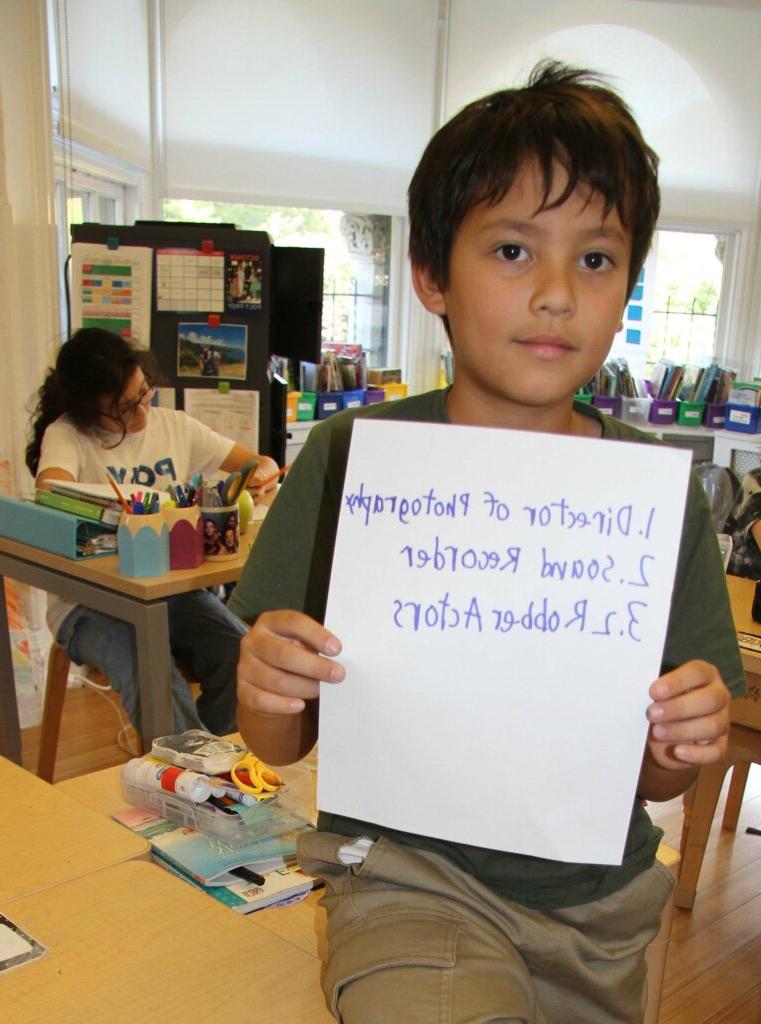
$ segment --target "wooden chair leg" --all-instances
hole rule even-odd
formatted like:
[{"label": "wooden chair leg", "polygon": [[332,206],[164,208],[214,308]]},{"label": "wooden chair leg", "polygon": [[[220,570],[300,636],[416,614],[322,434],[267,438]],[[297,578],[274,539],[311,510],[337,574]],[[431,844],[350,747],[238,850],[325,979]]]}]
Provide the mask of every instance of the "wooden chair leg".
[{"label": "wooden chair leg", "polygon": [[725,775],[729,766],[726,761],[718,764],[706,766],[701,769],[694,791],[690,816],[685,818],[682,839],[682,855],[681,868],[675,893],[674,902],[677,907],[691,909],[694,902],[699,875],[711,826]]},{"label": "wooden chair leg", "polygon": [[722,822],[722,828],[731,831],[736,831],[746,784],[750,768],[750,762],[737,762],[733,769]]},{"label": "wooden chair leg", "polygon": [[62,713],[68,678],[69,669],[71,662],[65,649],[55,642],[51,647],[48,661],[46,687],[40,736],[37,773],[40,778],[52,783],[55,765]]}]

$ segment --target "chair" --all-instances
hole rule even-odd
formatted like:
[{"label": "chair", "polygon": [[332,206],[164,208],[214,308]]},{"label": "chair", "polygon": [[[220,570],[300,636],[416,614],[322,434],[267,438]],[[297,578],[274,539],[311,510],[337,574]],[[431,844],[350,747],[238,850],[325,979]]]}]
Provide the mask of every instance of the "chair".
[{"label": "chair", "polygon": [[[672,896],[662,911],[660,929],[649,945],[646,954],[647,978],[647,1001],[642,1024],[658,1024],[661,998],[666,961],[670,939],[674,902]],[[680,859],[678,851],[661,842],[657,852],[657,858],[676,878]]]},{"label": "chair", "polygon": [[[721,827],[729,831],[736,831],[747,776],[751,763],[761,763],[761,724],[741,724],[733,720],[730,729],[727,754],[722,762],[702,768],[695,784],[685,797],[685,808],[681,844],[682,863],[675,895],[675,906],[690,910],[694,903],[700,871],[711,826],[726,772],[732,767],[733,772]],[[733,702],[731,715],[735,719],[735,705],[753,704],[746,696]],[[761,708],[757,703],[755,713],[761,720]]]},{"label": "chair", "polygon": [[[65,649],[54,640],[48,658],[45,694],[40,734],[37,770],[38,777],[52,783],[55,766],[63,707],[71,661]],[[198,685],[183,665],[178,662],[178,667],[190,686]],[[141,737],[138,733],[136,740],[139,752],[143,753]]]},{"label": "chair", "polygon": [[[55,766],[64,701],[67,689],[68,677],[71,661],[66,651],[61,645],[54,641],[51,646],[48,658],[45,693],[40,735],[37,769],[37,776],[52,783]],[[141,741],[138,735],[137,742],[141,749]]]}]

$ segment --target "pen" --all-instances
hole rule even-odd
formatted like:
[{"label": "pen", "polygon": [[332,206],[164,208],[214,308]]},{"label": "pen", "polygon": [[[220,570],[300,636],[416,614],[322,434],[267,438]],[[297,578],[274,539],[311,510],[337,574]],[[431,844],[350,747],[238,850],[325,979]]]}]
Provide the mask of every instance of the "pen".
[{"label": "pen", "polygon": [[247,868],[242,866],[235,868],[229,869],[229,873],[255,884],[262,887],[265,883],[265,877]]}]

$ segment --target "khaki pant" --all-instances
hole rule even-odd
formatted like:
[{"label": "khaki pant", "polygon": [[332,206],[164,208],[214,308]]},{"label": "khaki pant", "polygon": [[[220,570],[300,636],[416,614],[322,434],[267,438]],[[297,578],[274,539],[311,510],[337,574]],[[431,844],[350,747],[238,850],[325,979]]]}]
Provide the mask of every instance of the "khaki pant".
[{"label": "khaki pant", "polygon": [[376,840],[363,863],[348,868],[339,862],[338,847],[355,839],[317,831],[302,836],[298,855],[303,869],[324,879],[329,955],[323,983],[328,1005],[342,1024],[476,1024],[511,1022],[530,1024],[639,1024],[646,1004],[644,951],[659,928],[660,915],[675,883],[670,873],[657,862],[618,892],[590,904],[538,912],[502,898],[440,855],[401,847],[384,838]]}]

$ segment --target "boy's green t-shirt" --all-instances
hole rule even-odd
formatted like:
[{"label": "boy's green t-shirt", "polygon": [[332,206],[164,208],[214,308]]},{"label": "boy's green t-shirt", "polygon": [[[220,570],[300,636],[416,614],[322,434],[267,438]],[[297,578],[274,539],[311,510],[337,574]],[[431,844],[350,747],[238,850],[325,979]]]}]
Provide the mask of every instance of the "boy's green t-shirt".
[{"label": "boy's green t-shirt", "polygon": [[[262,611],[284,608],[301,610],[323,622],[352,424],[357,416],[447,424],[444,389],[402,400],[338,413],[313,428],[273,507],[264,522],[251,555],[229,603],[229,609],[251,624]],[[499,894],[527,906],[541,908],[570,906],[594,900],[616,891],[652,863],[662,832],[653,826],[640,800],[634,804],[623,864],[610,866],[565,863],[486,849],[399,832],[375,824],[321,812],[317,827],[348,836],[387,836],[394,841],[443,854]],[[663,672],[696,657],[716,664],[734,697],[744,692],[745,684],[719,551],[704,492],[693,474],[685,515],[662,667]],[[639,443],[657,443],[653,437],[579,403],[576,411],[600,420],[604,438]],[[589,827],[594,829],[594,811],[591,807]]]}]

